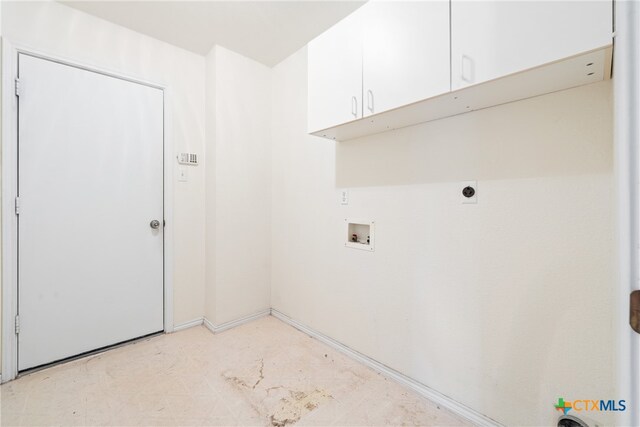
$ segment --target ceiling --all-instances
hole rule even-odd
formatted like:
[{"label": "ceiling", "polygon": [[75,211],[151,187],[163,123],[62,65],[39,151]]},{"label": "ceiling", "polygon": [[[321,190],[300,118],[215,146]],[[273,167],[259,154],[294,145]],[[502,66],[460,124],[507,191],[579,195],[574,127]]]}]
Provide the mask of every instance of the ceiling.
[{"label": "ceiling", "polygon": [[363,1],[220,1],[91,1],[58,0],[66,5],[199,54],[206,54],[216,44],[227,48],[269,66],[275,65],[299,49],[316,36],[362,5]]}]

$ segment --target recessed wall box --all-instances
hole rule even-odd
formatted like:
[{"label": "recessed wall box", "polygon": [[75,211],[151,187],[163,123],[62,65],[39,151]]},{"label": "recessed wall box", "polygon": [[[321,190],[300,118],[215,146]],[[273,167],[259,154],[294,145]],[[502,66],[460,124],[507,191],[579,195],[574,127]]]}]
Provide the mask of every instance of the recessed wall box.
[{"label": "recessed wall box", "polygon": [[346,230],[345,231],[345,247],[369,251],[374,251],[375,245],[375,221],[361,220],[345,219]]}]

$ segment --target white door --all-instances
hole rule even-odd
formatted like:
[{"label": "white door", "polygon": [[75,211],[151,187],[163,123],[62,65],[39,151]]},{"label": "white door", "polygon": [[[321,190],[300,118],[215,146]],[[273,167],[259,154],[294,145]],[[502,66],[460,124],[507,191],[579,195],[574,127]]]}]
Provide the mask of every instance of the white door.
[{"label": "white door", "polygon": [[445,93],[450,92],[449,0],[436,0],[432,1],[370,1],[357,12],[363,12],[363,64],[364,116],[375,114]]},{"label": "white door", "polygon": [[310,133],[353,121],[362,117],[362,51],[361,14],[356,11],[310,42],[308,46],[308,129]]},{"label": "white door", "polygon": [[612,30],[612,12],[613,2],[609,0],[541,1],[521,0],[504,1],[495,0],[451,0],[452,88],[456,89],[490,80],[611,44]]},{"label": "white door", "polygon": [[[19,77],[22,89],[19,97],[18,224],[18,311],[20,322],[18,341],[19,370],[27,369],[163,330],[163,90],[26,55],[19,54]],[[156,230],[149,225],[154,219],[161,225]]]}]

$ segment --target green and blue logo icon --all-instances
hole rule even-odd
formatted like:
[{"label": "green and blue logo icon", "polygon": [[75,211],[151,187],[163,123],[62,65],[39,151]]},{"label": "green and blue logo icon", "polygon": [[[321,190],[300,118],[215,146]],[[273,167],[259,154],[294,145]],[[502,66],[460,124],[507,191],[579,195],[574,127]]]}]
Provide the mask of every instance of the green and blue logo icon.
[{"label": "green and blue logo icon", "polygon": [[558,400],[557,404],[553,406],[557,409],[555,410],[561,411],[566,415],[572,408],[572,403],[570,402],[566,402],[565,403],[564,398],[560,397]]}]

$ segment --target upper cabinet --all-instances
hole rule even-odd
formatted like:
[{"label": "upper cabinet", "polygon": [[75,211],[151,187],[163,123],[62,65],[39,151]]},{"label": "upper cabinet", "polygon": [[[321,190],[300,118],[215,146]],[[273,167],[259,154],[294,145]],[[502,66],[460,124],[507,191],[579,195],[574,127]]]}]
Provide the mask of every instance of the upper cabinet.
[{"label": "upper cabinet", "polygon": [[503,0],[368,1],[369,2],[310,43],[308,47],[308,133],[336,140],[346,140],[480,109],[603,80],[610,77],[612,58],[612,26],[613,4],[611,0],[557,0],[551,1]]},{"label": "upper cabinet", "polygon": [[451,54],[452,90],[488,81],[612,44],[612,1],[525,1],[521,0],[503,1],[487,0],[477,1],[451,0]]},{"label": "upper cabinet", "polygon": [[379,113],[450,91],[449,42],[449,0],[434,1],[392,2],[369,2],[358,11],[362,14],[363,44],[363,67],[362,72],[364,117]]},{"label": "upper cabinet", "polygon": [[362,117],[362,24],[361,15],[354,12],[308,44],[308,129],[314,131],[342,124]]},{"label": "upper cabinet", "polygon": [[350,122],[373,114],[382,112],[450,91],[449,42],[449,0],[434,1],[392,2],[369,2],[311,42],[308,47],[308,129],[313,132]]}]

